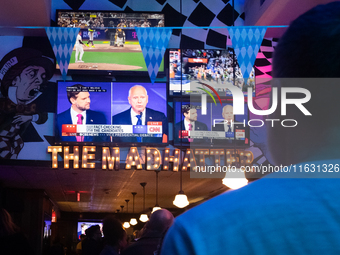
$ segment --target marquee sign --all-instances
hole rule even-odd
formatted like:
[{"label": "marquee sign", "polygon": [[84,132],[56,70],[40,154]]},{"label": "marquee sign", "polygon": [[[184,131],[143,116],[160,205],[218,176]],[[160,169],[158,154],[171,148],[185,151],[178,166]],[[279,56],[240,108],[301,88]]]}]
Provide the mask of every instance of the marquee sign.
[{"label": "marquee sign", "polygon": [[[165,148],[162,152],[156,148],[146,148],[142,156],[136,147],[130,147],[124,164],[121,164],[120,147],[80,146],[76,146],[49,146],[47,151],[52,155],[52,168],[57,168],[62,167],[66,169],[72,168],[76,169],[81,168],[100,168],[104,170],[118,170],[122,169],[153,170],[176,171],[180,170],[185,171],[196,166],[203,166],[211,164],[216,165],[223,165],[251,166],[254,157],[252,152],[241,149],[205,149],[201,148],[181,150],[179,149],[173,149],[171,154],[170,148]],[[62,162],[58,161],[58,156],[62,156]],[[97,156],[99,152],[100,157]]]}]

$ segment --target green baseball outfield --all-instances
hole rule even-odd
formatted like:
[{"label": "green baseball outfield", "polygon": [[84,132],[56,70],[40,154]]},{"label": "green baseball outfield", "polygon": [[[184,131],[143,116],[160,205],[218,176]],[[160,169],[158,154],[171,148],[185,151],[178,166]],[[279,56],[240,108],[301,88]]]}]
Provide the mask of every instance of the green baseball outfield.
[{"label": "green baseball outfield", "polygon": [[[108,70],[131,71],[147,71],[147,69],[141,49],[139,43],[135,41],[126,41],[123,47],[118,47],[110,46],[110,41],[94,41],[94,47],[88,46],[83,45],[84,53],[82,60],[85,62],[83,63],[75,63],[75,47],[73,50],[70,62],[68,69],[87,70]],[[164,60],[163,60],[160,67],[160,70],[164,70]]]}]

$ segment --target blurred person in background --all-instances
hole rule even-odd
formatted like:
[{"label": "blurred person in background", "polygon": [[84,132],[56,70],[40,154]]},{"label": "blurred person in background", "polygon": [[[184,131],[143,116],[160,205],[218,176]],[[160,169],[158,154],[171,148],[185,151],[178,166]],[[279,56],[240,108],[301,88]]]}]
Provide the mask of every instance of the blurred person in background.
[{"label": "blurred person in background", "polygon": [[28,241],[28,240],[24,234],[20,232],[18,227],[14,223],[10,214],[4,209],[0,207],[0,254],[9,255],[34,255],[34,252]]}]

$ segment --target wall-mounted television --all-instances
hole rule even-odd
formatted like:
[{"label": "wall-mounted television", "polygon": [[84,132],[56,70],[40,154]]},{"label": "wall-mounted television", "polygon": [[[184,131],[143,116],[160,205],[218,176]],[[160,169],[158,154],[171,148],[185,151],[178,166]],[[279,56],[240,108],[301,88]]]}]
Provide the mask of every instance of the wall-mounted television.
[{"label": "wall-mounted television", "polygon": [[189,99],[174,99],[174,146],[191,146],[219,148],[224,147],[245,147],[249,146],[249,131],[248,120],[249,118],[247,104],[245,103],[245,115],[233,115],[233,100],[229,98],[221,98],[222,106],[219,102],[215,104],[212,100],[207,100],[206,105],[202,105],[200,98],[195,99],[192,97]]},{"label": "wall-mounted television", "polygon": [[[125,12],[99,11],[81,11],[57,10],[57,26],[62,27],[79,27],[81,32],[81,38],[84,45],[81,46],[84,51],[80,61],[80,52],[77,54],[77,45],[73,49],[70,62],[68,69],[68,74],[111,75],[123,75],[132,74],[140,76],[147,76],[147,69],[137,35],[134,27],[164,27],[164,14],[160,13],[142,12],[127,13]],[[159,75],[165,75],[164,70],[164,60],[159,67]]]},{"label": "wall-mounted television", "polygon": [[167,100],[167,96],[166,83],[135,83],[113,82],[88,82],[58,81],[58,99],[56,129],[56,143],[113,143],[130,145],[144,143],[159,145],[166,145],[168,141]]},{"label": "wall-mounted television", "polygon": [[169,95],[188,95],[201,94],[206,85],[215,89],[220,96],[229,96],[231,95],[229,90],[224,87],[228,84],[239,87],[245,95],[249,86],[253,87],[253,95],[255,95],[255,89],[254,68],[249,79],[245,82],[242,76],[236,57],[232,48],[225,49],[227,50],[213,49],[169,49]]},{"label": "wall-mounted television", "polygon": [[[162,144],[166,145],[168,142],[168,131],[167,108],[167,94],[166,83],[126,83],[112,82],[112,98],[111,109],[112,117],[111,121],[112,125],[127,125],[132,130],[126,130],[129,132],[115,134],[112,138],[112,142],[119,143],[130,143],[135,144],[146,143],[159,145]],[[141,92],[145,89],[147,93],[146,98],[144,93]]]},{"label": "wall-mounted television", "polygon": [[103,225],[102,222],[95,222],[85,221],[81,221],[83,222],[78,222],[77,227],[77,235],[78,239],[80,239],[80,235],[83,234],[85,234],[86,229],[87,229],[92,226],[96,225],[100,225],[99,226],[103,237],[102,229]]}]

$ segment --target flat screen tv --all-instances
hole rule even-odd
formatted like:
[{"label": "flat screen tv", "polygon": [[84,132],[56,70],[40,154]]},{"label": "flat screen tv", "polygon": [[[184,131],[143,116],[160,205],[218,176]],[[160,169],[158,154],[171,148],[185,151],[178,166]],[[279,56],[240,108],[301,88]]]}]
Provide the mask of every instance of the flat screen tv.
[{"label": "flat screen tv", "polygon": [[[86,221],[82,221],[77,223],[77,235],[78,239],[80,239],[80,235],[83,234],[85,234],[86,229],[87,229],[92,226],[96,225],[100,225],[99,226],[102,234],[102,229],[103,225],[102,222],[94,222]],[[103,234],[102,235],[103,237]]]},{"label": "flat screen tv", "polygon": [[174,146],[189,146],[217,148],[249,147],[249,127],[247,123],[249,118],[247,104],[245,103],[245,115],[233,115],[233,101],[229,98],[221,98],[222,105],[208,100],[205,106],[201,102],[197,97],[197,100],[191,99],[174,99]]},{"label": "flat screen tv", "polygon": [[[62,27],[80,27],[82,42],[86,45],[82,45],[84,52],[80,62],[79,58],[80,52],[76,60],[76,45],[73,50],[68,70],[69,75],[78,74],[121,75],[134,74],[140,76],[147,75],[147,69],[137,35],[134,27],[164,27],[164,14],[160,13],[142,12],[127,13],[125,12],[99,11],[81,11],[57,10],[57,26]],[[164,59],[159,68],[159,75],[165,75],[164,70]]]},{"label": "flat screen tv", "polygon": [[164,145],[168,144],[167,98],[166,83],[135,83],[113,82],[88,82],[58,81],[58,95],[57,118],[55,130],[56,140],[57,143],[83,143],[90,144],[94,143],[101,144],[120,144],[132,145],[137,144]]},{"label": "flat screen tv", "polygon": [[213,49],[169,49],[169,95],[188,95],[201,94],[205,86],[210,86],[215,89],[220,96],[230,96],[230,91],[224,87],[228,84],[239,87],[245,95],[249,86],[253,87],[253,95],[255,95],[255,89],[254,70],[251,74],[251,78],[244,82],[236,57],[232,48],[225,49],[227,50]]}]

